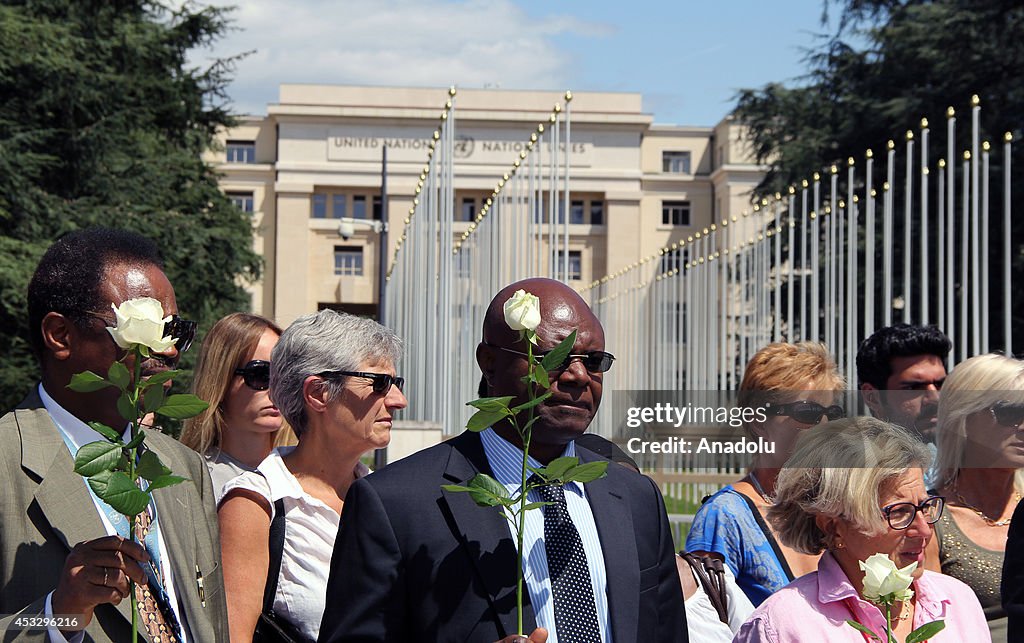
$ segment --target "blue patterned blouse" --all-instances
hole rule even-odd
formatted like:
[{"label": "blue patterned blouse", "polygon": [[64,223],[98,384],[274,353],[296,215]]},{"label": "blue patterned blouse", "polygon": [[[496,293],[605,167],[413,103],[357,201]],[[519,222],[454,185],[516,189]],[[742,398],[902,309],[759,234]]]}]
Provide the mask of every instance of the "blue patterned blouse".
[{"label": "blue patterned blouse", "polygon": [[772,545],[775,540],[770,541],[752,513],[752,509],[742,495],[730,485],[720,490],[705,502],[696,514],[686,540],[686,551],[706,551],[721,554],[735,576],[737,582],[755,607],[759,605],[769,596],[792,580]]}]

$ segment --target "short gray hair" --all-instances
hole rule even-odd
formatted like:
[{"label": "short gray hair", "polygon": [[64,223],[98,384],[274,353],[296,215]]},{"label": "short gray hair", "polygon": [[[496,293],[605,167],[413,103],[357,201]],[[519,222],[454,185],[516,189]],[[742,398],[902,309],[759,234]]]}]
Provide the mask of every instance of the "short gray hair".
[{"label": "short gray hair", "polygon": [[[326,371],[357,370],[367,361],[381,361],[396,365],[402,353],[402,341],[393,331],[369,319],[327,309],[297,318],[282,334],[271,355],[270,394],[272,400],[297,436],[301,437],[309,424],[303,392],[303,385],[307,377]],[[333,378],[324,381],[331,400],[339,395],[346,378]]]},{"label": "short gray hair", "polygon": [[768,511],[768,518],[777,531],[782,543],[802,553],[817,554],[832,546],[828,536],[817,526],[817,516],[842,518],[866,535],[879,535],[885,527],[879,508],[879,495],[884,486],[914,467],[926,468],[931,456],[921,441],[898,426],[870,417],[855,417],[829,422],[807,431],[799,438],[794,452],[777,477],[775,503]]}]

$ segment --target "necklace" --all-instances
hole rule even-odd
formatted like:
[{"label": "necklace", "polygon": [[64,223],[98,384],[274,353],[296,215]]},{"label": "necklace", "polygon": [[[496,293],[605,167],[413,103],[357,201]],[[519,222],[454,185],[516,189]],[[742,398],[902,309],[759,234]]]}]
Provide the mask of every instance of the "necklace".
[{"label": "necklace", "polygon": [[751,470],[748,476],[750,479],[752,485],[764,501],[769,505],[775,504],[768,496],[759,481],[753,470]]},{"label": "necklace", "polygon": [[[1012,516],[1001,520],[994,520],[990,518],[981,511],[966,501],[957,488],[956,492],[956,496],[958,500],[964,507],[969,509],[978,515],[988,526],[1005,526],[1010,524]],[[1019,492],[1015,492],[1015,504],[1021,501],[1022,496]]]},{"label": "necklace", "polygon": [[907,601],[903,601],[899,615],[892,617],[892,621],[898,622],[902,621],[906,619],[910,616],[910,600]]}]

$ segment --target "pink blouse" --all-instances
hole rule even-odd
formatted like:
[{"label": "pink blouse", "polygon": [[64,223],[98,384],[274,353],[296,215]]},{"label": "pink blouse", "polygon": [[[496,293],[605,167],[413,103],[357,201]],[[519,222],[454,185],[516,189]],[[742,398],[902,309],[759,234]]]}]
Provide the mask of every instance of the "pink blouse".
[{"label": "pink blouse", "polygon": [[[860,597],[838,563],[827,551],[820,559],[817,572],[807,574],[795,580],[769,597],[740,628],[732,642],[811,643],[841,641],[864,643],[866,637],[845,622],[853,618],[876,633],[880,640],[885,640],[885,618],[880,608]],[[945,620],[945,629],[929,640],[933,643],[954,642],[990,643],[991,639],[984,614],[975,594],[967,585],[956,579],[925,570],[913,586],[916,598],[914,628],[938,619]]]}]

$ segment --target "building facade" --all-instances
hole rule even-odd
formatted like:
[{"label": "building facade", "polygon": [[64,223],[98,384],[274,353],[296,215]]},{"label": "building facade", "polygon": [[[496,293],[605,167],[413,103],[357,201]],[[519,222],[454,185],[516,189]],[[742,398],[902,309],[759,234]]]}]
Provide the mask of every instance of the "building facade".
[{"label": "building facade", "polygon": [[[338,219],[386,220],[393,231],[400,229],[412,203],[433,132],[449,92],[445,89],[362,87],[282,84],[279,103],[269,105],[265,116],[244,117],[237,127],[222,133],[223,149],[209,158],[222,175],[221,187],[240,208],[254,215],[254,247],[265,259],[263,279],[251,287],[253,310],[286,325],[300,315],[327,307],[368,315],[375,315],[378,287],[379,235],[367,224],[341,236]],[[745,147],[742,128],[728,117],[713,127],[688,127],[656,124],[642,108],[641,94],[581,92],[573,94],[570,145],[569,270],[571,282],[581,286],[631,265],[722,220],[749,209],[751,192],[763,174]],[[456,96],[453,234],[457,237],[467,229],[502,175],[512,166],[529,136],[563,97],[556,92],[461,89]],[[387,145],[387,212],[381,212],[382,150]],[[649,263],[651,274],[685,257]],[[392,258],[398,235],[391,235],[385,257]]]}]

